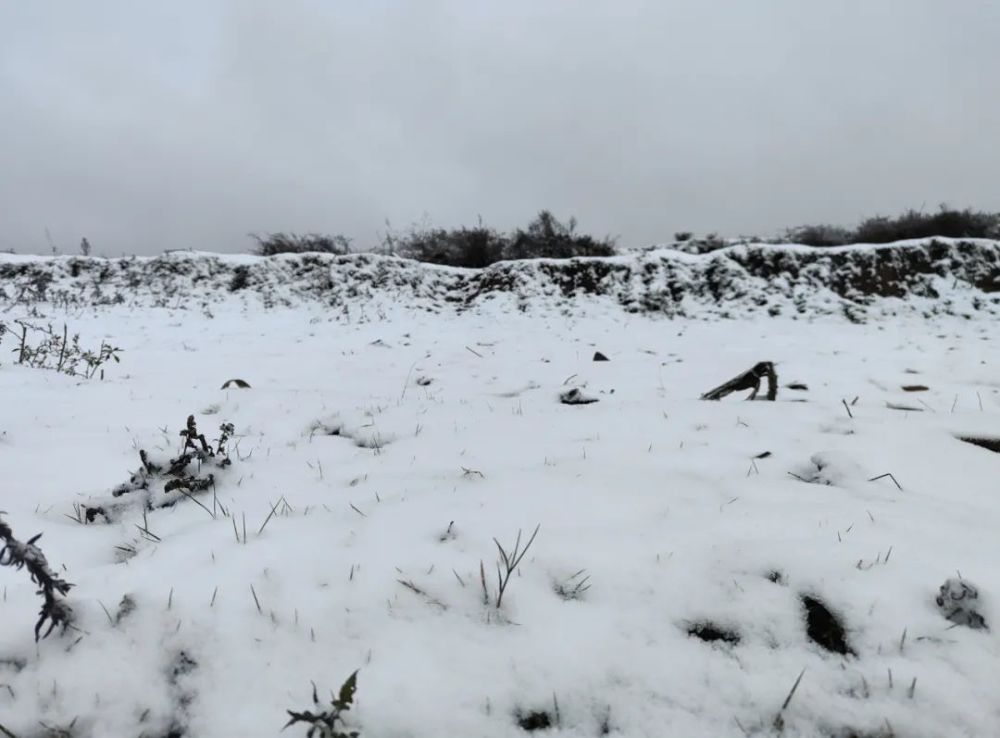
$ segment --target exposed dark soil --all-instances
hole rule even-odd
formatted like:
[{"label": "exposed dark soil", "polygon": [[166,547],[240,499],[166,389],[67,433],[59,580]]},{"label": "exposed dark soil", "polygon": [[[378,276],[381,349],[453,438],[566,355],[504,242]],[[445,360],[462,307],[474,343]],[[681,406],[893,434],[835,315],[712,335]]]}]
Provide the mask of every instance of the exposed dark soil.
[{"label": "exposed dark soil", "polygon": [[853,654],[846,639],[846,630],[840,620],[823,602],[816,598],[808,595],[802,595],[801,600],[806,611],[806,622],[808,638],[828,651],[843,655]]},{"label": "exposed dark soil", "polygon": [[551,717],[548,712],[542,711],[532,711],[517,716],[517,722],[520,728],[526,731],[532,732],[549,729],[554,725]]},{"label": "exposed dark soil", "polygon": [[710,622],[703,622],[695,624],[688,628],[688,635],[698,638],[703,641],[710,643],[722,642],[731,645],[738,645],[741,640],[740,635],[734,631]]}]

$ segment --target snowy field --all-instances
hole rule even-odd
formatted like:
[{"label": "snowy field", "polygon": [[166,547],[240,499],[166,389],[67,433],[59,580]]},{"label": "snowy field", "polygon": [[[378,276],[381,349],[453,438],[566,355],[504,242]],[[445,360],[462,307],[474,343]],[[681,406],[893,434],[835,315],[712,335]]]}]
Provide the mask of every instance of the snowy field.
[{"label": "snowy field", "polygon": [[[396,311],[363,324],[310,309],[249,311],[234,303],[211,311],[112,308],[77,315],[44,309],[45,319],[79,332],[86,347],[108,340],[123,351],[102,382],[14,365],[15,336],[5,337],[0,372],[0,510],[18,538],[36,535],[54,570],[70,582],[75,627],[34,644],[39,598],[25,571],[0,568],[0,725],[13,736],[222,738],[278,735],[291,710],[314,710],[311,681],[319,687],[320,710],[353,671],[360,670],[347,728],[364,736],[664,736],[718,738],[748,736],[1000,736],[1000,644],[995,629],[975,629],[950,623],[934,600],[946,579],[959,577],[979,588],[978,610],[990,627],[1000,622],[1000,455],[957,438],[1000,436],[1000,330],[988,320],[898,318],[856,326],[840,319],[713,321],[650,319],[608,308],[573,319],[554,311],[515,316],[490,306],[458,316]],[[142,493],[109,497],[140,465],[139,448],[161,462],[179,454],[189,413],[210,442],[231,421],[230,467],[215,469],[215,489],[143,514]],[[699,395],[762,360],[776,361],[781,387],[777,401],[699,401]],[[537,525],[539,530],[496,607],[498,546],[523,548]],[[132,504],[85,525],[72,518],[111,499]],[[846,629],[841,642],[824,630],[823,616],[805,605],[825,607]],[[574,386],[597,403],[569,406],[558,395]],[[251,388],[219,388],[234,377]],[[306,735],[300,722],[283,734]],[[809,622],[826,634],[811,640]]]}]

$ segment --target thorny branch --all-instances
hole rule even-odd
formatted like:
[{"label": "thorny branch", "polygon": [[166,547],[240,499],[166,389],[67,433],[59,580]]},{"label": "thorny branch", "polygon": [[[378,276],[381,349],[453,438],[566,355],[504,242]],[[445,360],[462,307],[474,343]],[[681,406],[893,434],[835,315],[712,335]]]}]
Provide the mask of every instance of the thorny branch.
[{"label": "thorny branch", "polygon": [[[27,569],[32,581],[39,586],[38,594],[42,596],[44,600],[35,629],[35,640],[46,637],[59,625],[64,632],[71,624],[73,619],[73,611],[63,599],[73,585],[60,578],[51,570],[44,554],[35,544],[41,536],[41,533],[24,542],[17,540],[8,524],[0,518],[0,538],[3,542],[3,546],[0,550],[0,566],[10,566],[16,569]],[[43,635],[41,631],[48,621],[48,628]]]}]

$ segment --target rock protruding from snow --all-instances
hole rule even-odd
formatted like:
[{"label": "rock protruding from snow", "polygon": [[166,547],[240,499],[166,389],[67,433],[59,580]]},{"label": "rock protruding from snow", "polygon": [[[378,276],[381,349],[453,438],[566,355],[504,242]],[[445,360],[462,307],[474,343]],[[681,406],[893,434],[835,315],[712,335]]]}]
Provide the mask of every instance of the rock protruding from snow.
[{"label": "rock protruding from snow", "polygon": [[561,403],[568,405],[582,405],[596,403],[599,399],[586,394],[579,388],[573,388],[561,392],[559,398]]}]

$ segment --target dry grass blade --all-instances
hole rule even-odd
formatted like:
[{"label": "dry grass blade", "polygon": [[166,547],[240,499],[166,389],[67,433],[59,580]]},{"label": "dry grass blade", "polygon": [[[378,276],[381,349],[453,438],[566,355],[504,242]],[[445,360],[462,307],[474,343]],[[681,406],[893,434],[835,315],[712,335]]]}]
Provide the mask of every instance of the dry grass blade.
[{"label": "dry grass blade", "polygon": [[397,579],[398,583],[419,596],[429,604],[439,608],[442,610],[447,610],[447,605],[431,596],[424,590],[419,587],[409,580]]},{"label": "dry grass blade", "polygon": [[794,683],[781,708],[781,712],[784,712],[788,707],[794,696],[805,673],[805,669],[803,669],[798,676]]},{"label": "dry grass blade", "polygon": [[480,560],[480,578],[483,595],[483,604],[488,606],[489,602],[489,595],[486,580],[484,564]]},{"label": "dry grass blade", "polygon": [[258,538],[260,536],[268,523],[275,514],[279,505],[280,505],[284,498],[283,497],[271,507],[270,512],[261,526],[257,533]]},{"label": "dry grass blade", "polygon": [[216,514],[186,490],[180,487],[175,488],[183,495],[187,498],[194,502],[209,514],[213,519],[217,518]]},{"label": "dry grass blade", "polygon": [[886,477],[890,478],[900,491],[904,490],[892,473],[885,473],[866,480],[870,482],[879,480]]}]

